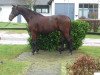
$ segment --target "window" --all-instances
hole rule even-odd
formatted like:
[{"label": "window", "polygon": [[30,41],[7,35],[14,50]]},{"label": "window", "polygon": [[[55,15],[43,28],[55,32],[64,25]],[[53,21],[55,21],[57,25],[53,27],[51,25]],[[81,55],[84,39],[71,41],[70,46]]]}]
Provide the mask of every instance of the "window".
[{"label": "window", "polygon": [[41,9],[39,7],[38,9],[37,7],[36,12],[41,13]]},{"label": "window", "polygon": [[48,13],[48,9],[44,8],[42,9],[42,13]]},{"label": "window", "polygon": [[49,6],[47,5],[38,5],[34,7],[35,11],[39,13],[49,13]]},{"label": "window", "polygon": [[82,17],[94,19],[97,19],[98,17],[98,4],[79,4],[79,18]]}]

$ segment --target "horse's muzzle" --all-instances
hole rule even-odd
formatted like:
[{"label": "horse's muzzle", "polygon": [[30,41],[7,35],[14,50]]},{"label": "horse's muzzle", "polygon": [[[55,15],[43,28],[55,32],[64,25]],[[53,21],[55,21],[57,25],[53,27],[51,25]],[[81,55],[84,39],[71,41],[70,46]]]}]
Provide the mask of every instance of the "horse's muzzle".
[{"label": "horse's muzzle", "polygon": [[14,17],[11,13],[9,16],[9,19],[11,22]]}]

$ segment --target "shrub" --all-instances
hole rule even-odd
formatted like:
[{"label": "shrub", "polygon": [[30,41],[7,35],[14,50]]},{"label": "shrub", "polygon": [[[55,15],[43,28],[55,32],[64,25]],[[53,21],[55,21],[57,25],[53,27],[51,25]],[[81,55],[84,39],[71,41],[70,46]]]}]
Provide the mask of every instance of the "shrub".
[{"label": "shrub", "polygon": [[97,32],[99,31],[100,24],[100,20],[92,19],[81,19],[84,21],[88,22],[90,25],[90,30],[88,31]]},{"label": "shrub", "polygon": [[98,60],[97,62],[96,60],[89,56],[83,56],[79,58],[78,58],[73,65],[66,69],[69,69],[69,73],[68,71],[69,75],[93,75],[95,71],[96,72],[100,71],[100,61]]},{"label": "shrub", "polygon": [[[59,45],[60,39],[60,32],[58,31],[54,31],[56,32],[52,32],[47,35],[44,35],[42,34],[38,36],[37,41],[38,48],[42,50],[47,50],[51,51],[52,50],[56,50]],[[31,36],[28,40],[30,45],[32,45],[32,38]]]},{"label": "shrub", "polygon": [[73,49],[75,49],[75,50],[79,48],[82,44],[82,40],[84,39],[86,34],[88,30],[89,24],[87,22],[79,20],[75,21],[73,21],[72,24],[71,30],[71,34],[73,41]]},{"label": "shrub", "polygon": [[[71,27],[71,34],[73,42],[73,49],[77,49],[82,45],[82,41],[85,37],[86,33],[88,29],[89,24],[87,22],[78,20],[79,21],[73,21]],[[45,35],[41,34],[38,38],[37,40],[37,44],[39,48],[39,49],[46,50],[56,50],[56,47],[57,49],[60,45],[60,37],[61,39],[60,32],[58,31],[54,31],[54,32],[47,34],[49,35]],[[29,41],[30,45],[32,45],[32,40],[30,36]]]},{"label": "shrub", "polygon": [[78,19],[86,19],[86,17],[84,16],[82,16]]}]

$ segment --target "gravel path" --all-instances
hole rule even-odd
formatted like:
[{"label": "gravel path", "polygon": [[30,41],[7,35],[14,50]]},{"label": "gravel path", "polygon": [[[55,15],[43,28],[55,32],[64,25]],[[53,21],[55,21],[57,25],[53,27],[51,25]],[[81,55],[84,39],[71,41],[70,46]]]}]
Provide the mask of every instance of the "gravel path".
[{"label": "gravel path", "polygon": [[28,44],[27,38],[28,40],[29,35],[25,33],[21,34],[9,34],[5,32],[0,32],[0,44]]},{"label": "gravel path", "polygon": [[[23,53],[18,57],[15,59],[13,60],[22,61],[27,61],[31,62],[31,65],[27,71],[25,75],[65,75],[65,73],[63,73],[63,69],[62,68],[63,63],[71,62],[72,61],[81,55],[80,53],[75,53],[75,51],[73,55],[68,54],[70,53],[64,52],[61,54],[58,53],[60,52],[50,52],[41,50],[40,49],[39,54],[32,55],[32,53],[31,52],[27,52]],[[67,70],[66,69],[66,64],[64,64],[64,70]],[[64,71],[65,72],[67,71]]]},{"label": "gravel path", "polygon": [[40,51],[41,54],[37,54],[33,55],[32,54],[31,52],[26,52],[22,54],[17,58],[14,60],[21,61],[28,61],[32,63],[28,70],[27,71],[25,75],[61,75],[61,66],[60,61],[59,63],[57,59],[59,58],[56,58],[55,60],[55,55],[53,55],[50,59],[50,54],[52,53],[47,53],[43,51],[42,52]]},{"label": "gravel path", "polygon": [[93,39],[87,38],[83,40],[83,44],[84,42],[83,46],[100,46],[100,39]]}]

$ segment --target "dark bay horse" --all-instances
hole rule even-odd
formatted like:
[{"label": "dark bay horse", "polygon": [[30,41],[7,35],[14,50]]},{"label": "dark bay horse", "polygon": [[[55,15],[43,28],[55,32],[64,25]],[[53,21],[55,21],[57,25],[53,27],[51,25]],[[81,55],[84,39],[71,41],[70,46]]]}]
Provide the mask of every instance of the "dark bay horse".
[{"label": "dark bay horse", "polygon": [[[38,51],[38,50],[36,46],[37,46],[36,43],[36,41],[38,34],[47,34],[56,30],[60,31],[62,35],[66,40],[66,43],[68,43],[68,47],[71,54],[72,54],[72,40],[70,34],[71,25],[71,21],[69,17],[68,16],[60,15],[48,16],[44,16],[34,11],[31,11],[31,10],[21,6],[17,6],[13,5],[11,14],[9,16],[9,20],[12,21],[14,17],[18,16],[20,14],[25,18],[28,24],[28,27],[32,37],[32,39],[34,42],[33,41],[33,45],[32,49],[33,47],[32,53],[34,54],[35,51],[39,52]],[[62,50],[59,50],[60,54]],[[63,47],[63,43],[62,46],[60,47]]]}]

